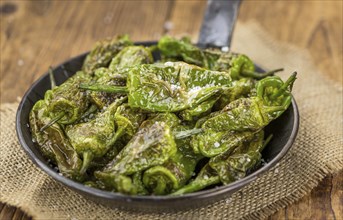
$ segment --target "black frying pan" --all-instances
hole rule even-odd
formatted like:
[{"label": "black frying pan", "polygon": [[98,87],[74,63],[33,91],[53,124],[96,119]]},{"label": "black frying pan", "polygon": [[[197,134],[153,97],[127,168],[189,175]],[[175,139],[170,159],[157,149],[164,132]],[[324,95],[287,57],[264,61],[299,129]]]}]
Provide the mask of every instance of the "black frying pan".
[{"label": "black frying pan", "polygon": [[[114,208],[122,208],[134,211],[157,212],[170,212],[203,206],[228,197],[234,192],[240,189],[256,179],[262,174],[271,168],[285,155],[292,145],[296,137],[299,123],[299,116],[297,106],[293,98],[292,103],[283,115],[266,127],[266,135],[273,133],[274,137],[264,150],[262,155],[267,164],[244,178],[228,185],[207,189],[201,191],[180,196],[131,196],[101,190],[84,186],[83,184],[76,182],[58,174],[48,163],[32,140],[31,132],[28,126],[29,122],[29,114],[33,106],[38,100],[43,99],[45,92],[50,89],[50,80],[47,72],[43,76],[33,83],[23,97],[17,111],[16,120],[16,128],[19,141],[25,151],[33,162],[40,168],[54,179],[87,198],[92,200]],[[231,2],[210,0],[208,5],[200,35],[198,46],[205,47],[209,46],[222,47],[228,47],[231,39],[231,35],[239,4],[239,1]],[[62,83],[80,69],[87,54],[87,53],[73,58],[57,66],[54,70],[54,75],[57,85]],[[135,44],[147,46],[156,44],[157,42],[138,42]],[[159,58],[159,54],[154,54],[155,58]],[[262,71],[259,67],[258,70]]]}]

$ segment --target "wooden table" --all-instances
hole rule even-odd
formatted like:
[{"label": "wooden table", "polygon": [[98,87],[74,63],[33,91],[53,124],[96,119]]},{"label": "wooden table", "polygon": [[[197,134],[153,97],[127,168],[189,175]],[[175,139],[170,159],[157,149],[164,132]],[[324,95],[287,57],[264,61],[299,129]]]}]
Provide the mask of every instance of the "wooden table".
[{"label": "wooden table", "polygon": [[[114,1],[93,2],[69,1],[56,2],[47,0],[34,2],[1,0],[0,4],[1,44],[0,62],[1,78],[1,103],[16,101],[40,75],[46,71],[50,65],[56,65],[73,56],[89,50],[90,46],[97,40],[120,33],[129,33],[133,40],[155,40],[167,33],[174,35],[188,34],[196,41],[206,5],[206,1]],[[265,28],[273,37],[283,42],[287,42],[308,50],[319,69],[333,80],[342,84],[342,12],[343,8],[342,1],[307,1],[246,1],[242,3],[238,20],[242,22],[255,21]],[[343,171],[327,177],[310,194],[299,201],[274,214],[270,219],[343,219],[342,209],[343,205]],[[31,219],[18,209],[4,204],[0,204],[0,219]]]}]

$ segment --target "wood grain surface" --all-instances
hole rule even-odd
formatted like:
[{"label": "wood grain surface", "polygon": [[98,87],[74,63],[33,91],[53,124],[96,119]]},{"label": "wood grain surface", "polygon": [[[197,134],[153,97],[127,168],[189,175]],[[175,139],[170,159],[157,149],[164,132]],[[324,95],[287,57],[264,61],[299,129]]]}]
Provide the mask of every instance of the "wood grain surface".
[{"label": "wood grain surface", "polygon": [[[98,40],[121,33],[129,33],[134,41],[155,40],[166,33],[178,36],[188,34],[196,41],[206,6],[206,1],[202,0],[174,1],[78,1],[18,1],[0,0],[0,71],[1,75],[0,86],[1,103],[16,101],[28,89],[31,84],[47,70],[50,65],[54,66],[69,58],[89,50],[93,43]],[[246,1],[242,3],[238,20],[243,23],[253,21],[258,23],[267,30],[270,35],[283,42],[287,42],[308,50],[319,69],[335,82],[342,85],[343,79],[342,68],[343,52],[342,38],[343,24],[342,18],[343,4],[342,0],[332,1],[256,1]],[[310,194],[296,203],[284,208],[273,215],[268,219],[343,219],[343,171],[324,179]],[[0,219],[31,219],[27,215],[16,208],[0,203]]]}]

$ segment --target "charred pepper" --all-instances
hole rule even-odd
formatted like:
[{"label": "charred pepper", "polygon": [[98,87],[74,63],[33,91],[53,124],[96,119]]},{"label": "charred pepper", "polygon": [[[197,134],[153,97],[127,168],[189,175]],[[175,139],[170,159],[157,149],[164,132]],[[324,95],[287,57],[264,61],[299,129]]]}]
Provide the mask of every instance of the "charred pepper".
[{"label": "charred pepper", "polygon": [[65,135],[63,130],[59,124],[54,124],[49,127],[43,131],[40,131],[42,127],[51,120],[48,113],[48,109],[46,104],[44,100],[39,100],[34,106],[30,113],[29,119],[33,140],[35,142],[39,145],[39,148],[44,156],[49,159],[57,165],[60,173],[61,173],[67,177],[80,181],[85,177],[81,171],[82,162],[75,150],[73,148],[68,139]]},{"label": "charred pepper", "polygon": [[160,39],[158,43],[158,47],[161,52],[165,57],[169,57],[174,58],[206,68],[212,70],[229,72],[233,80],[237,80],[243,77],[250,77],[260,79],[273,74],[276,72],[283,70],[279,69],[264,73],[256,73],[254,64],[250,58],[242,54],[239,54],[227,52],[223,52],[218,49],[210,49],[202,50],[192,44],[189,39],[185,38],[178,40],[169,36],[165,36]]},{"label": "charred pepper", "polygon": [[165,64],[147,64],[132,68],[128,76],[127,86],[123,87],[100,85],[99,84],[89,85],[84,84],[80,85],[81,88],[96,91],[101,91],[119,93],[128,93],[128,102],[131,107],[138,108],[152,112],[176,112],[190,108],[194,108],[204,102],[217,97],[222,91],[224,87],[231,85],[231,78],[227,73],[207,70],[196,66],[181,62],[172,63],[168,62]]},{"label": "charred pepper", "polygon": [[81,71],[79,71],[74,75],[62,84],[53,88],[52,90],[48,90],[45,94],[44,99],[48,107],[48,111],[51,118],[57,121],[61,124],[71,124],[80,119],[83,114],[89,107],[89,103],[87,95],[85,91],[79,88],[79,83],[88,83],[91,79],[88,75]]},{"label": "charred pepper", "polygon": [[115,55],[116,55],[125,47],[133,45],[133,43],[126,34],[123,36],[118,36],[112,39],[108,39],[101,41],[97,42],[94,47],[87,56],[83,64],[82,70],[86,73],[90,75],[93,75],[95,70],[101,67],[108,67],[108,66]]},{"label": "charred pepper", "polygon": [[144,126],[144,123],[139,130],[122,150],[112,163],[102,171],[95,172],[95,176],[100,180],[104,182],[104,184],[110,187],[114,187],[117,191],[128,194],[137,194],[137,188],[129,176],[153,166],[160,165],[167,161],[170,156],[176,153],[176,147],[174,139],[169,126],[164,122],[157,122],[148,127]]},{"label": "charred pepper", "polygon": [[93,158],[98,158],[103,156],[114,144],[118,139],[122,132],[118,132],[119,128],[115,125],[115,113],[118,107],[126,99],[122,98],[123,99],[118,100],[112,104],[106,109],[98,114],[94,119],[84,123],[80,123],[72,126],[67,127],[66,132],[70,140],[72,145],[78,153],[83,156],[83,160],[82,171],[85,172],[89,166]]}]

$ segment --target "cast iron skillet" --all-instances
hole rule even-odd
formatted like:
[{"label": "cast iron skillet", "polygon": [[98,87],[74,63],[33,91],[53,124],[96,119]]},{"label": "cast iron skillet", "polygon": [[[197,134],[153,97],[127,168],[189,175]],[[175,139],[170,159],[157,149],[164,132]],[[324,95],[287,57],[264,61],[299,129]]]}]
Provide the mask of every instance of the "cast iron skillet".
[{"label": "cast iron skillet", "polygon": [[[294,98],[288,109],[281,116],[266,127],[266,137],[271,133],[275,136],[262,152],[262,156],[267,163],[262,167],[240,180],[225,186],[221,186],[207,189],[201,191],[180,196],[132,196],[100,190],[93,188],[87,187],[80,183],[74,181],[58,174],[41,154],[37,145],[33,143],[29,125],[29,114],[33,106],[38,100],[43,99],[45,92],[50,89],[50,80],[47,72],[28,89],[18,107],[16,118],[16,128],[19,141],[21,145],[32,161],[40,168],[57,181],[76,191],[87,198],[113,208],[121,208],[134,211],[157,212],[166,212],[182,210],[203,206],[228,197],[234,192],[253,181],[262,174],[271,168],[285,155],[292,145],[296,137],[299,124],[299,116],[297,106]],[[73,58],[59,65],[53,70],[57,85],[62,83],[80,69],[87,54],[87,53]],[[135,44],[148,46],[156,44],[158,42],[143,42]],[[155,58],[160,55],[154,54]],[[259,67],[258,70],[262,71]]]}]

